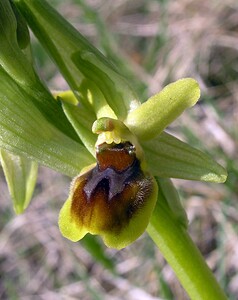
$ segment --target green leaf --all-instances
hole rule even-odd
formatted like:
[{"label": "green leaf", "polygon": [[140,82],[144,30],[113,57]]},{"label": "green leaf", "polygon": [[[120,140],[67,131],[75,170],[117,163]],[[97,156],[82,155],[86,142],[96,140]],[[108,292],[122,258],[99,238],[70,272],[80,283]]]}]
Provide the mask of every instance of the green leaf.
[{"label": "green leaf", "polygon": [[125,119],[127,112],[138,105],[134,92],[112,64],[95,48],[72,26],[63,18],[44,0],[39,1],[23,0],[15,0],[14,2],[24,16],[32,30],[41,43],[46,49],[54,60],[73,91],[77,91],[83,77],[88,79],[98,86],[108,103],[119,118]]},{"label": "green leaf", "polygon": [[27,48],[30,43],[30,34],[25,20],[18,10],[12,2],[10,2],[13,12],[14,12],[17,23],[16,33],[17,41],[18,44],[21,50]]},{"label": "green leaf", "polygon": [[194,105],[198,100],[200,96],[200,91],[198,83],[194,79],[190,78],[185,78],[177,81],[168,85],[159,93],[153,96],[136,109],[129,113],[127,118],[126,123],[131,131],[140,139],[147,140],[151,139],[158,135],[172,122],[182,114],[185,109]]},{"label": "green leaf", "polygon": [[[19,38],[24,45],[26,43],[25,38],[27,28],[23,29],[23,18],[14,7],[14,10],[18,17],[18,24],[15,15],[8,0],[2,0],[0,3],[0,37],[1,41],[0,50],[0,66],[22,89],[28,93],[31,97],[29,98],[47,119],[51,123],[67,135],[76,140],[78,140],[78,138],[63,112],[60,103],[56,101],[41,81],[35,71],[31,59],[27,56],[25,52],[21,50],[18,43]],[[0,71],[0,81],[7,80],[3,71]]]},{"label": "green leaf", "polygon": [[225,182],[227,175],[226,170],[209,156],[185,143],[165,132],[164,132],[153,140],[141,143],[145,152],[146,160],[148,164],[149,168],[153,175],[161,177],[174,178],[179,178],[193,180],[197,180],[215,182]]},{"label": "green leaf", "polygon": [[79,173],[81,169],[93,163],[95,158],[87,151],[85,147],[67,136],[60,131],[46,120],[44,116],[35,106],[31,101],[31,97],[27,94],[0,68],[0,147],[16,155],[28,157],[30,159],[67,175],[73,177]]},{"label": "green leaf", "polygon": [[72,54],[72,60],[85,77],[98,87],[105,98],[107,102],[119,119],[124,120],[126,117],[129,111],[133,109],[139,105],[134,94],[128,89],[128,85],[124,79],[118,72],[112,71],[110,67],[105,65],[98,58],[94,53],[88,51],[82,52],[83,51],[78,51]]},{"label": "green leaf", "polygon": [[10,76],[22,84],[33,84],[35,81],[35,76],[33,66],[29,62],[24,54],[21,50],[18,43],[17,36],[17,30],[18,26],[16,18],[9,1],[7,0],[0,0],[0,38],[1,42],[0,49],[0,64],[6,71]]},{"label": "green leaf", "polygon": [[37,177],[38,169],[38,164],[24,157],[20,156],[16,156],[0,148],[0,156],[1,162],[11,197],[12,197],[14,209],[17,214],[23,213],[28,206],[32,197]]}]

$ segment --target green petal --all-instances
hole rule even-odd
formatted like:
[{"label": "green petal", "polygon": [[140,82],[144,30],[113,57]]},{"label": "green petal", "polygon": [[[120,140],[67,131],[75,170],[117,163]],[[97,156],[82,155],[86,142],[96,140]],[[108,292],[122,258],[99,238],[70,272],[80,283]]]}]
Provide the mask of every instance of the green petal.
[{"label": "green petal", "polygon": [[64,103],[68,103],[74,105],[78,105],[79,103],[78,99],[76,97],[72,91],[70,90],[65,90],[67,91],[53,92],[53,94],[56,99],[58,98],[64,102]]},{"label": "green petal", "polygon": [[18,214],[22,213],[28,206],[32,197],[37,177],[38,165],[36,162],[31,161],[24,157],[18,156],[13,155],[2,149],[0,151],[0,156],[1,162],[5,176],[7,181],[10,194],[12,198],[15,212]]},{"label": "green petal", "polygon": [[95,144],[97,139],[96,135],[92,133],[92,127],[94,120],[95,122],[96,117],[94,114],[83,107],[79,107],[68,103],[62,103],[62,106],[65,113],[70,122],[79,136],[81,140],[85,146],[92,155],[95,155]]},{"label": "green petal", "polygon": [[147,163],[152,174],[160,177],[175,178],[179,178],[193,180],[197,180],[215,182],[225,182],[227,175],[226,170],[209,156],[172,136],[165,132],[163,132],[160,136],[150,141],[144,142],[142,144],[145,154]]},{"label": "green petal", "polygon": [[77,174],[86,166],[93,163],[95,161],[92,155],[87,151],[85,147],[75,141],[64,134],[46,120],[39,110],[35,106],[32,102],[30,97],[6,74],[2,72],[0,67],[0,78],[5,80],[0,80],[0,147],[16,155],[28,157],[31,160],[36,161],[57,171],[73,177]]},{"label": "green petal", "polygon": [[108,103],[119,118],[125,119],[127,112],[138,104],[134,93],[128,84],[111,63],[95,48],[72,26],[64,19],[44,0],[39,1],[23,0],[15,0],[14,2],[26,19],[30,27],[43,46],[44,46],[54,60],[73,91],[77,91],[80,83],[83,77],[88,79],[100,89]]},{"label": "green petal", "polygon": [[88,105],[84,102],[87,102],[90,107],[95,113],[98,119],[102,117],[107,117],[116,119],[117,118],[115,114],[111,108],[108,104],[103,94],[98,87],[89,80],[85,79],[80,86],[80,90],[79,90],[81,97],[82,102],[86,105]]},{"label": "green petal", "polygon": [[184,110],[189,107],[193,106],[198,100],[200,96],[200,91],[198,83],[193,79],[189,78],[185,78],[177,81],[168,85],[159,93],[155,95],[150,98],[144,103],[136,109],[129,113],[127,118],[126,123],[129,128],[139,139],[148,140],[153,138],[158,135],[172,122],[181,115]]}]

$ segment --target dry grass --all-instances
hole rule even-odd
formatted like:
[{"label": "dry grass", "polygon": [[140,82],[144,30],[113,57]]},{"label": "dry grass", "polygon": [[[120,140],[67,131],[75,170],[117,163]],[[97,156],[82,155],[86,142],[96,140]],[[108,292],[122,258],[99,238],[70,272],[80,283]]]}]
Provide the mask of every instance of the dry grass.
[{"label": "dry grass", "polygon": [[[228,168],[229,178],[226,184],[220,185],[176,180],[180,193],[190,221],[190,232],[230,299],[238,299],[238,170],[238,128],[238,5],[236,0],[220,1],[196,1],[192,0],[170,1],[87,0],[87,7],[76,5],[77,1],[56,1],[58,8],[75,26],[116,63],[124,74],[129,77],[143,99],[156,92],[167,82],[183,77],[192,76],[200,82],[203,92],[200,104],[182,116],[178,122],[174,123],[170,130],[199,148],[206,150]],[[148,300],[153,299],[186,299],[186,295],[171,270],[146,234],[130,247],[119,252],[105,249],[106,254],[115,264],[117,274],[113,274],[94,259],[80,243],[74,244],[62,238],[57,228],[57,215],[64,200],[67,196],[69,179],[41,167],[34,199],[26,213],[20,216],[14,216],[2,172],[0,178],[0,216],[0,299],[45,299],[49,300],[68,299]],[[39,59],[46,67],[41,70],[53,89],[62,89],[64,83],[45,58],[44,54],[38,49]]]}]

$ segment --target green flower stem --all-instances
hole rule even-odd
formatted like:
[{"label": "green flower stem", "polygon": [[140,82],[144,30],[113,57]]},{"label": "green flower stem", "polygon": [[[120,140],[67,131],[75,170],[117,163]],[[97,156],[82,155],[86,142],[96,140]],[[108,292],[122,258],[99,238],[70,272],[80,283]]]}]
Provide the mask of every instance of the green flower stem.
[{"label": "green flower stem", "polygon": [[161,252],[176,274],[178,278],[192,300],[223,300],[227,299],[224,293],[218,284],[212,273],[206,264],[202,256],[185,229],[176,222],[176,220],[172,217],[168,204],[165,199],[160,190],[160,193],[155,210],[150,220],[150,224],[147,228],[148,233],[156,244]]}]

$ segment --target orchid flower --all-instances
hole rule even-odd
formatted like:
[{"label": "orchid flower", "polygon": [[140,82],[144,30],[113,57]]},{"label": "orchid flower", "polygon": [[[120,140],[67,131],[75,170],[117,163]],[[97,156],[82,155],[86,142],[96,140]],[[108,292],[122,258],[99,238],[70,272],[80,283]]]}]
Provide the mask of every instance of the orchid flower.
[{"label": "orchid flower", "polygon": [[[16,212],[21,214],[28,205],[33,192],[37,174],[37,165],[41,164],[74,178],[70,187],[69,196],[60,212],[59,221],[60,230],[65,237],[75,242],[81,239],[88,233],[100,235],[108,247],[120,249],[135,241],[146,229],[168,258],[184,285],[188,285],[188,279],[198,286],[190,293],[196,296],[202,283],[195,270],[187,266],[189,275],[181,275],[180,258],[183,265],[187,263],[181,247],[175,247],[180,234],[186,237],[180,241],[187,241],[187,216],[181,205],[176,191],[169,178],[177,178],[215,182],[225,182],[227,175],[226,170],[209,156],[181,141],[164,130],[188,108],[196,104],[200,96],[200,90],[197,81],[191,78],[183,78],[166,86],[163,90],[142,103],[138,96],[115,66],[111,63],[45,1],[21,0],[1,0],[0,5],[0,152],[2,166],[8,183]],[[70,91],[55,92],[53,96],[34,70],[30,49],[30,38],[27,26],[29,26],[35,35],[51,56],[69,85]],[[201,266],[208,279],[219,295],[216,299],[224,299],[212,276],[199,259],[194,262]],[[188,248],[194,260],[197,254],[190,242],[184,242],[183,246]],[[169,230],[171,225],[174,229],[171,240]],[[161,237],[158,232],[157,228],[161,228]],[[168,224],[167,229],[162,224]],[[175,235],[176,229],[180,232]]]},{"label": "orchid flower", "polygon": [[[69,197],[61,211],[59,221],[60,230],[64,236],[74,241],[78,241],[88,233],[101,235],[107,246],[121,249],[137,239],[145,230],[148,224],[158,196],[158,187],[155,178],[178,178],[216,182],[223,182],[226,178],[226,171],[210,157],[167,133],[163,130],[186,109],[194,105],[200,97],[199,85],[194,79],[184,78],[168,85],[160,92],[142,103],[126,81],[111,64],[76,31],[49,22],[57,12],[46,8],[48,4],[43,1],[15,1],[17,6],[25,16],[36,35],[50,53],[60,50],[52,55],[73,91],[55,93],[53,98],[39,79],[26,52],[29,42],[28,28],[19,27],[25,22],[19,22],[20,13],[16,9],[12,11],[9,2],[4,0],[2,14],[2,35],[1,66],[2,120],[6,119],[7,110],[11,110],[12,120],[16,122],[14,134],[11,127],[2,126],[1,143],[1,159],[17,213],[23,211],[29,203],[36,177],[37,168],[31,165],[27,167],[29,161],[18,163],[21,156],[45,165],[74,177]],[[14,174],[20,174],[29,171],[25,185],[20,182]],[[14,189],[22,190],[24,186],[24,193],[15,193]],[[63,22],[58,14],[55,22]],[[11,153],[17,154],[18,158],[14,158]],[[19,170],[20,163],[25,171]],[[186,224],[186,216],[181,223]],[[25,196],[24,201],[17,198]],[[178,205],[171,204],[172,209]],[[15,37],[10,41],[9,36]],[[9,46],[13,43],[15,47]]]}]

